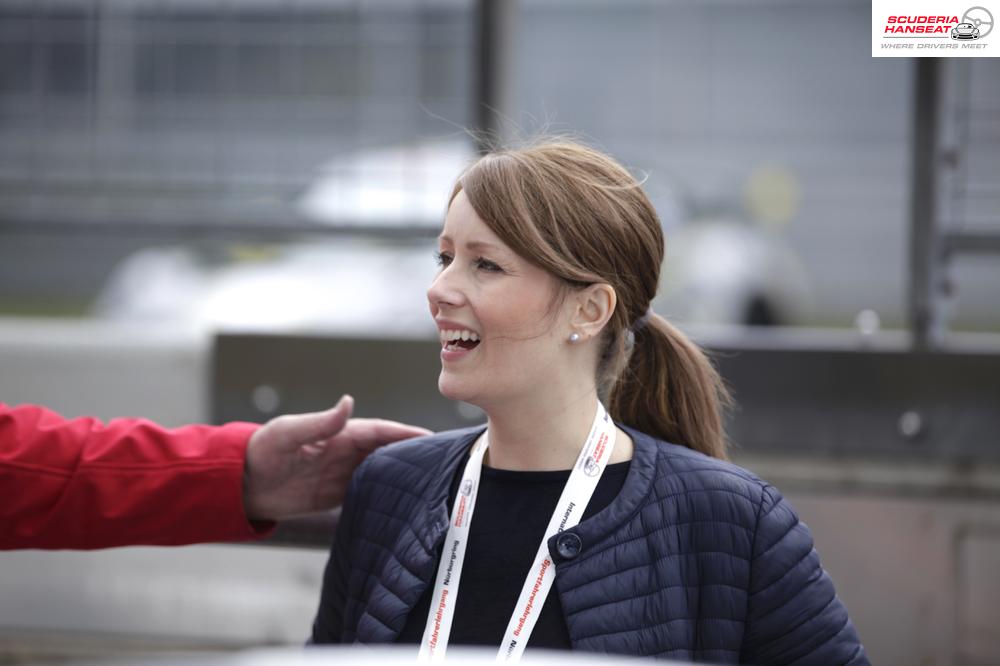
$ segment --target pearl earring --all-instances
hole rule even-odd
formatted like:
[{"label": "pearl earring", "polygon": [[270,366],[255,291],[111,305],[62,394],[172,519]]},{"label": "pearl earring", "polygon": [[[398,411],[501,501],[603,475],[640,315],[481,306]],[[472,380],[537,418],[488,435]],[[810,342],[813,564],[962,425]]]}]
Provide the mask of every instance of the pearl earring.
[{"label": "pearl earring", "polygon": [[574,332],[569,336],[569,340],[571,343],[575,343],[580,341],[581,337],[579,333]]}]

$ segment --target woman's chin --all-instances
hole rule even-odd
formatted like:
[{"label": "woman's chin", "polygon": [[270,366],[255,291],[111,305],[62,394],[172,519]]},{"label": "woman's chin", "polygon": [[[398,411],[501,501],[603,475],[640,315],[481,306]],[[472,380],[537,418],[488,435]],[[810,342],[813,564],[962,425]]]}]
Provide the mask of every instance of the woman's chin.
[{"label": "woman's chin", "polygon": [[438,388],[442,396],[451,400],[466,402],[478,406],[479,393],[469,386],[468,382],[442,372],[439,377]]},{"label": "woman's chin", "polygon": [[449,399],[459,401],[467,401],[467,391],[463,390],[462,383],[447,377],[443,374],[439,377],[438,388],[441,395]]}]

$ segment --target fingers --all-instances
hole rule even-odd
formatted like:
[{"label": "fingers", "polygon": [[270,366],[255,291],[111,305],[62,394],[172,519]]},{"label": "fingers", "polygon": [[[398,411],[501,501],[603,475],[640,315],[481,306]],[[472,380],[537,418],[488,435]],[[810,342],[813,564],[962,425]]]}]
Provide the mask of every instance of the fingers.
[{"label": "fingers", "polygon": [[349,420],[344,433],[349,436],[358,448],[366,450],[372,450],[383,445],[401,440],[433,434],[430,430],[420,427],[383,419],[370,419],[358,418]]},{"label": "fingers", "polygon": [[300,444],[319,441],[333,436],[339,433],[348,422],[353,411],[354,401],[350,395],[344,395],[333,408],[320,412],[295,415],[284,417],[283,427],[285,436],[291,441]]}]

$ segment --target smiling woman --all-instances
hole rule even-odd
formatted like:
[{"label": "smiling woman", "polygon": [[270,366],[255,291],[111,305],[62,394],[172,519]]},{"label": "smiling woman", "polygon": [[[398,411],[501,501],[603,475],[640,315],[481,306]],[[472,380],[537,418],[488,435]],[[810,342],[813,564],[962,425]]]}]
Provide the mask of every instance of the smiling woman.
[{"label": "smiling woman", "polygon": [[867,664],[867,659],[852,625],[817,557],[809,532],[775,488],[727,461],[722,412],[729,399],[715,370],[698,347],[648,307],[656,292],[663,253],[663,232],[653,207],[635,179],[610,157],[581,145],[562,141],[488,154],[469,168],[455,185],[439,242],[439,271],[426,294],[442,343],[439,387],[444,396],[481,406],[488,418],[487,426],[443,433],[391,447],[372,455],[355,476],[335,540],[313,633],[314,642],[415,642],[423,659],[443,658],[449,644],[487,645],[502,659],[517,659],[526,648],[557,648],[726,663]]},{"label": "smiling woman", "polygon": [[479,218],[463,191],[459,191],[451,203],[440,239],[439,262],[442,269],[428,291],[430,307],[442,337],[442,369],[439,381],[440,392],[447,397],[472,403],[484,408],[513,400],[526,400],[526,385],[533,384],[545,391],[554,387],[548,382],[531,382],[533,375],[558,373],[562,365],[551,350],[559,349],[562,333],[552,326],[555,313],[553,306],[560,289],[557,278],[514,252]]}]

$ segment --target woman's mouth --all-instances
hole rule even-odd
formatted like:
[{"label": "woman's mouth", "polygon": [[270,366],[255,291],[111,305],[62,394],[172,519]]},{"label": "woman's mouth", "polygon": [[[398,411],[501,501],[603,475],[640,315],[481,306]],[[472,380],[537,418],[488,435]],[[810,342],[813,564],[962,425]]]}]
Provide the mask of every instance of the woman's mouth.
[{"label": "woman's mouth", "polygon": [[468,351],[473,349],[480,344],[480,338],[477,332],[467,329],[461,329],[459,330],[443,330],[439,332],[439,337],[444,351]]}]

